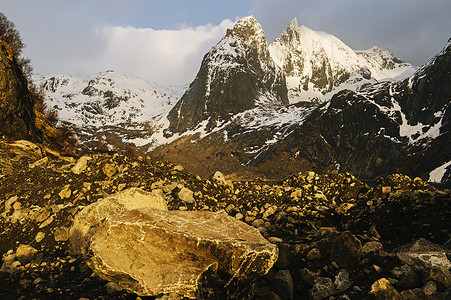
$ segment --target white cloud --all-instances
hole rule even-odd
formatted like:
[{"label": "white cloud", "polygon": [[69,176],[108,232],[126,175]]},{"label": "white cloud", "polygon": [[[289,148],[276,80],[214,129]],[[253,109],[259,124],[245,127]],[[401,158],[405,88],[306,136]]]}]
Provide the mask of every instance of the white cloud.
[{"label": "white cloud", "polygon": [[173,30],[156,30],[149,28],[142,28],[118,26],[107,26],[98,32],[106,44],[102,57],[96,64],[99,67],[113,69],[118,72],[143,78],[163,85],[188,83],[193,80],[199,69],[203,57],[225,34],[227,29],[233,27],[234,21],[227,19],[216,25],[211,24],[194,27],[183,26],[179,29]]}]

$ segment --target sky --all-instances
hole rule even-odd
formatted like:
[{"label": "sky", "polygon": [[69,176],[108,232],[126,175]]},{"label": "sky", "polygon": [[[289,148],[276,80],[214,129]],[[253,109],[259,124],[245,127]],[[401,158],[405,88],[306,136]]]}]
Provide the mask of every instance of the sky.
[{"label": "sky", "polygon": [[52,0],[0,0],[0,9],[19,31],[26,46],[23,56],[30,58],[36,74],[46,75],[65,74],[79,77],[90,76],[110,69],[129,76],[142,78],[160,85],[180,85],[190,83],[196,76],[203,57],[241,17],[252,15],[261,23],[268,42],[272,42],[286,27],[295,16],[300,25],[335,35],[354,50],[363,50],[376,46],[393,51],[398,57],[417,66],[424,64],[444,47],[451,34],[451,1],[447,0],[254,0]]}]

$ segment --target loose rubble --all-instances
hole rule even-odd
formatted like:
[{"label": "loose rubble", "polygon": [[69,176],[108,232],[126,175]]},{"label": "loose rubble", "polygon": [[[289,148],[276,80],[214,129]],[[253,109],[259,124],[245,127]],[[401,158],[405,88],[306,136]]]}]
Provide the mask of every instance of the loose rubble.
[{"label": "loose rubble", "polygon": [[[193,211],[217,212],[228,215],[238,222],[247,224],[278,249],[278,259],[266,275],[255,275],[250,290],[243,287],[239,299],[441,299],[450,298],[451,280],[450,266],[451,244],[450,236],[451,212],[450,190],[439,191],[419,179],[396,174],[382,178],[371,188],[351,175],[338,173],[316,174],[312,172],[295,174],[278,182],[255,181],[251,182],[228,182],[218,173],[214,178],[202,179],[185,171],[183,167],[145,157],[134,158],[116,154],[87,154],[78,159],[54,156],[37,145],[19,142],[11,143],[0,141],[0,252],[1,259],[0,280],[0,299],[39,298],[136,299],[140,295],[131,291],[113,278],[103,279],[88,267],[89,261],[82,250],[76,251],[70,247],[77,224],[86,224],[84,240],[91,238],[91,224],[105,224],[98,221],[115,219],[117,214],[137,208],[118,200],[118,195],[132,191],[151,197],[167,212],[187,213]],[[106,211],[88,222],[81,222],[80,215],[103,204]],[[212,299],[228,290],[240,290],[240,286],[227,286],[223,284],[201,299]],[[173,293],[149,297],[165,299],[181,297]],[[146,202],[138,207],[151,206]]]}]

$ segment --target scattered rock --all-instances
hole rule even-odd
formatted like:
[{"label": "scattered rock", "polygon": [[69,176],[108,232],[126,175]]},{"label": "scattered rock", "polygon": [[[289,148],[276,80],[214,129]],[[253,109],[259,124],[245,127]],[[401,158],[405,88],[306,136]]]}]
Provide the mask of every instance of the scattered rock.
[{"label": "scattered rock", "polygon": [[41,231],[37,233],[35,237],[35,241],[38,243],[39,243],[44,239],[45,235],[45,233]]},{"label": "scattered rock", "polygon": [[44,166],[47,165],[47,164],[49,160],[47,156],[43,158],[34,162],[35,163],[30,164],[29,167],[31,169],[38,167]]},{"label": "scattered rock", "polygon": [[59,242],[60,241],[67,241],[69,238],[69,228],[65,227],[66,226],[63,226],[56,228],[54,232],[54,237],[55,241]]},{"label": "scattered rock", "polygon": [[184,187],[179,191],[178,195],[179,199],[186,203],[190,204],[195,202],[195,200],[193,196],[193,191],[192,191],[189,189]]},{"label": "scattered rock", "polygon": [[398,280],[395,284],[395,286],[398,286],[403,289],[412,289],[418,287],[421,283],[421,279],[418,275],[409,265],[405,264],[405,265],[392,269],[392,273]]},{"label": "scattered rock", "polygon": [[324,299],[334,294],[335,290],[335,288],[332,279],[325,277],[316,277],[314,281],[314,285],[310,291],[310,295],[311,299],[315,300],[319,300]]},{"label": "scattered rock", "polygon": [[274,288],[278,296],[283,300],[289,300],[293,299],[294,289],[292,277],[289,270],[279,270],[272,280],[272,285]]},{"label": "scattered rock", "polygon": [[218,183],[225,185],[227,185],[227,182],[224,176],[221,172],[217,171],[213,174],[212,179],[212,180],[216,181]]},{"label": "scattered rock", "polygon": [[352,283],[351,282],[349,278],[349,273],[347,270],[343,269],[341,269],[338,274],[335,278],[334,285],[337,292],[340,293],[345,291],[350,288]]},{"label": "scattered rock", "polygon": [[365,243],[363,247],[362,248],[362,252],[363,256],[365,256],[371,253],[375,253],[378,251],[383,249],[383,245],[379,242],[375,241],[372,241]]},{"label": "scattered rock", "polygon": [[386,278],[382,278],[378,280],[371,286],[370,294],[369,292],[369,294],[374,296],[376,300],[383,300],[387,299],[398,300],[402,300],[402,297],[390,283]]},{"label": "scattered rock", "polygon": [[73,173],[78,175],[82,173],[87,167],[87,165],[88,161],[92,159],[90,156],[84,155],[78,159],[76,163],[71,169],[71,170]]},{"label": "scattered rock", "polygon": [[70,188],[70,185],[66,185],[59,193],[60,194],[58,194],[61,199],[64,199],[69,198],[72,194],[72,192]]},{"label": "scattered rock", "polygon": [[336,239],[332,246],[331,253],[331,261],[335,261],[340,267],[349,268],[353,268],[359,263],[362,253],[362,248],[360,240],[355,237],[351,232],[345,231]]},{"label": "scattered rock", "polygon": [[315,248],[313,248],[307,253],[306,257],[308,261],[312,261],[321,259],[322,257],[320,252],[319,249]]},{"label": "scattered rock", "polygon": [[110,177],[114,176],[117,172],[117,168],[114,164],[106,163],[102,169],[102,170],[105,175],[110,178]]}]

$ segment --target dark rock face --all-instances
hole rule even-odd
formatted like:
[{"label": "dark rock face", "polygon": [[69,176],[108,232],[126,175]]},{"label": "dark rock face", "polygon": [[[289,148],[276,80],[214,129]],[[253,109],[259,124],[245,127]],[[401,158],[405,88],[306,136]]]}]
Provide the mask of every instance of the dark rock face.
[{"label": "dark rock face", "polygon": [[[276,159],[284,153],[314,162],[322,170],[338,168],[342,171],[350,172],[362,178],[371,178],[395,172],[401,172],[411,175],[420,176],[424,179],[429,179],[429,173],[436,168],[446,164],[451,156],[450,135],[450,126],[451,110],[449,106],[451,98],[451,89],[448,84],[451,80],[451,43],[448,43],[444,50],[409,79],[399,82],[377,84],[356,92],[345,90],[334,95],[329,103],[320,107],[309,116],[307,120],[282,141],[269,148],[254,164],[260,164],[268,160]],[[451,171],[447,171],[441,181],[449,180]]]},{"label": "dark rock face", "polygon": [[28,90],[26,79],[15,58],[8,44],[0,38],[0,133],[12,138],[19,139],[34,139],[37,131],[35,127],[35,123],[34,102]]},{"label": "dark rock face", "polygon": [[170,112],[168,116],[170,122],[169,131],[174,132],[182,132],[196,127],[203,121],[207,121],[206,128],[211,129],[222,122],[230,120],[233,115],[255,107],[261,102],[265,104],[288,104],[287,92],[285,77],[280,69],[276,67],[269,53],[268,46],[261,25],[252,17],[247,17],[240,20],[226,35],[204,58],[198,75],[180,100]]}]

